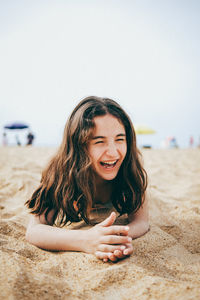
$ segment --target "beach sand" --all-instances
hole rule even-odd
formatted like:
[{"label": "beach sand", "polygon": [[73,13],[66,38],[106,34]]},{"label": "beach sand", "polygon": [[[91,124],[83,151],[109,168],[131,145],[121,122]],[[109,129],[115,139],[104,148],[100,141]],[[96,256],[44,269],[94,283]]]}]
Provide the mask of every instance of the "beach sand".
[{"label": "beach sand", "polygon": [[150,197],[149,203],[151,228],[147,234],[133,241],[134,252],[131,257],[116,263],[105,263],[88,254],[75,252],[48,252],[31,245],[25,240],[25,232],[28,221],[29,215],[24,203],[30,196],[39,183],[42,169],[56,150],[52,148],[20,147],[1,147],[0,152],[0,299],[89,299],[141,299],[200,299],[200,149],[143,150],[144,164],[149,176],[149,185],[148,189]]}]

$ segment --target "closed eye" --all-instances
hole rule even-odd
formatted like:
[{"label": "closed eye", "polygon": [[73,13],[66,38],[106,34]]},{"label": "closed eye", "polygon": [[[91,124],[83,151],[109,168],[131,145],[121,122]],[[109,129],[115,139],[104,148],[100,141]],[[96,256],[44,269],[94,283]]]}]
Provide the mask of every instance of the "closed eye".
[{"label": "closed eye", "polygon": [[95,144],[99,144],[104,142],[102,141],[99,141],[95,142]]},{"label": "closed eye", "polygon": [[120,138],[115,141],[125,141],[125,139],[124,138]]}]

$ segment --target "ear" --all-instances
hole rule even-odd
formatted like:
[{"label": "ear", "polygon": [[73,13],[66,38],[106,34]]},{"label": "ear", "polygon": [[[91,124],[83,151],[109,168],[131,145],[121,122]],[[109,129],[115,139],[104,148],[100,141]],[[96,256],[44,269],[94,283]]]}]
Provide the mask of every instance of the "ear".
[{"label": "ear", "polygon": [[116,217],[116,213],[114,212],[112,212],[109,217],[105,219],[105,220],[98,224],[100,226],[107,227],[113,225],[114,221],[115,223]]}]

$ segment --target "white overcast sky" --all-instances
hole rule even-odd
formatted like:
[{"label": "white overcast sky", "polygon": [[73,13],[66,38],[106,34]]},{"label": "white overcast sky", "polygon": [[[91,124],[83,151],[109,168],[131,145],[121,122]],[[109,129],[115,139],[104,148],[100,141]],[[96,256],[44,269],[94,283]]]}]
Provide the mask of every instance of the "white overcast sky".
[{"label": "white overcast sky", "polygon": [[35,134],[37,145],[56,145],[60,143],[65,122],[74,105],[82,98],[89,95],[105,96],[117,100],[127,111],[135,123],[146,124],[155,129],[157,134],[138,138],[144,142],[159,146],[160,142],[168,136],[175,136],[180,146],[187,146],[190,135],[194,136],[196,145],[200,136],[200,80],[199,76],[200,64],[200,1],[196,0],[66,0],[47,1],[43,0],[34,1],[21,0],[0,0],[0,131],[2,135],[4,125],[14,121],[22,121],[28,123]]}]

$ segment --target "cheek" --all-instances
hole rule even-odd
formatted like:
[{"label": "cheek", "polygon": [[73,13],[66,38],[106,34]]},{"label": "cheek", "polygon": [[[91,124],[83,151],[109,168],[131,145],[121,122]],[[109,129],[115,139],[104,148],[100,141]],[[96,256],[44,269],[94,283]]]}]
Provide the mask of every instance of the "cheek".
[{"label": "cheek", "polygon": [[125,158],[127,151],[127,145],[124,145],[122,146],[120,151],[123,157]]},{"label": "cheek", "polygon": [[90,149],[89,154],[92,161],[94,164],[96,162],[99,156],[99,154],[97,150],[98,149]]}]

